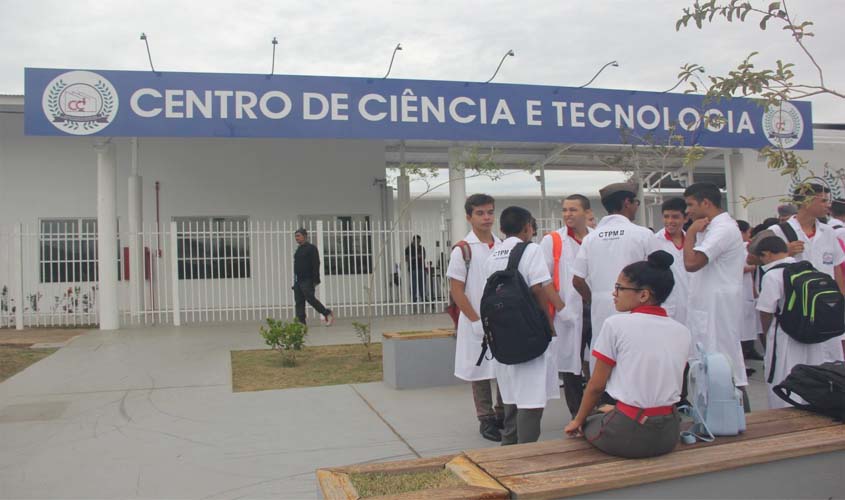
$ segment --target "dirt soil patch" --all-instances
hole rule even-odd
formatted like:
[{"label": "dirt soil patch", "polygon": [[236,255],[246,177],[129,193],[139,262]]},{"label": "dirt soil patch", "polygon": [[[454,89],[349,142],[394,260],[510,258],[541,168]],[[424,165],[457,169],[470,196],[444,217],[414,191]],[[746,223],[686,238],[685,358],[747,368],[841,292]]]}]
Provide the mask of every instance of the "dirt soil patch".
[{"label": "dirt soil patch", "polygon": [[28,328],[20,331],[13,329],[0,329],[0,345],[28,347],[32,345],[45,343],[54,344],[65,343],[73,338],[90,330],[91,329],[68,328]]},{"label": "dirt soil patch", "polygon": [[58,349],[32,349],[28,347],[0,345],[0,382],[4,381],[22,370],[54,353]]},{"label": "dirt soil patch", "polygon": [[366,352],[362,344],[350,345],[307,346],[296,354],[297,366],[283,366],[283,357],[279,352],[267,349],[263,350],[231,351],[231,356],[233,392],[237,392],[361,383],[383,380],[381,346],[373,343],[371,362],[367,360]]},{"label": "dirt soil patch", "polygon": [[463,481],[446,468],[442,468],[429,471],[422,471],[406,473],[367,473],[351,474],[350,479],[357,492],[362,498],[389,495],[397,495],[410,492],[460,486],[465,485]]}]

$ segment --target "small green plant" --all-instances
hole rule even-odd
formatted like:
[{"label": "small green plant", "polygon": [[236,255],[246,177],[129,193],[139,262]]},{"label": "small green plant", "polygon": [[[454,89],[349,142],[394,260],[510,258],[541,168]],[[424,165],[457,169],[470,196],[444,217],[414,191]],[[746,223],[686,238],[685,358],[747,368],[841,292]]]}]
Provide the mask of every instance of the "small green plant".
[{"label": "small green plant", "polygon": [[267,327],[261,326],[259,330],[267,345],[281,353],[283,357],[283,366],[296,366],[296,351],[301,351],[304,345],[308,330],[306,325],[297,321],[286,322],[281,320],[276,320],[272,318],[266,318]]},{"label": "small green plant", "polygon": [[355,330],[355,332],[364,347],[365,347],[367,355],[367,360],[372,362],[372,357],[371,350],[372,342],[370,326],[367,324],[353,321],[352,325]]}]

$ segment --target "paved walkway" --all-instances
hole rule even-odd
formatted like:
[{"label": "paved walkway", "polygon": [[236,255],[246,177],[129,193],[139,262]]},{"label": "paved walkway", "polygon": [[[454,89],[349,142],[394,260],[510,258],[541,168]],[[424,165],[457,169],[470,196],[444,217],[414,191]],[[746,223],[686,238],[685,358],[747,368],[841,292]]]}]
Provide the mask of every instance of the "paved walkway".
[{"label": "paved walkway", "polygon": [[[315,469],[320,467],[428,456],[494,445],[478,436],[469,385],[396,392],[379,383],[241,393],[231,393],[230,350],[264,348],[257,322],[180,327],[131,328],[113,332],[91,331],[76,338],[55,354],[0,384],[0,498],[315,498]],[[446,315],[382,318],[373,329],[377,332],[443,327],[451,323]],[[309,334],[312,345],[358,342],[348,319],[330,328],[315,326]],[[558,438],[569,417],[562,402],[550,406],[544,415],[542,440]],[[766,402],[759,370],[752,383],[752,405],[760,409]]]}]

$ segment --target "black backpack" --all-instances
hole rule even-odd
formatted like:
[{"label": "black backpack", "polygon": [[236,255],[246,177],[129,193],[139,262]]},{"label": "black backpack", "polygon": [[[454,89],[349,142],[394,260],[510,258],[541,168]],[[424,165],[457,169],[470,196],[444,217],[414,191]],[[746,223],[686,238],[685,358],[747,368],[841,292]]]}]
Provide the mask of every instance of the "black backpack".
[{"label": "black backpack", "polygon": [[479,367],[488,348],[498,362],[509,365],[523,363],[538,357],[545,352],[551,340],[551,329],[546,314],[536,301],[533,294],[517,268],[528,242],[523,242],[516,245],[510,252],[507,268],[492,274],[487,280],[480,304],[480,314],[484,330],[484,337],[481,354],[477,363]]},{"label": "black backpack", "polygon": [[845,301],[834,279],[827,274],[816,270],[810,262],[802,261],[794,263],[776,265],[769,270],[782,268],[784,285],[784,308],[777,310],[772,363],[768,380],[770,384],[773,380],[777,349],[777,334],[778,328],[801,344],[817,344],[838,336],[845,332]]},{"label": "black backpack", "polygon": [[[798,408],[826,415],[845,422],[845,362],[838,361],[824,363],[817,366],[801,364],[795,365],[788,376],[779,384],[773,387],[773,392],[783,400]],[[791,397],[792,393],[798,395],[808,403],[806,404],[796,402]]]}]

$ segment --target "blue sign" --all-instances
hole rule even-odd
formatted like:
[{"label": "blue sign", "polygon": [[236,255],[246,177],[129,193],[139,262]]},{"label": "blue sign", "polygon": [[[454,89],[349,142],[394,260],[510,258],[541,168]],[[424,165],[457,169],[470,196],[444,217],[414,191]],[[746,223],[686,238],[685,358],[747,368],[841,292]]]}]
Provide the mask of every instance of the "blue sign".
[{"label": "blue sign", "polygon": [[671,135],[682,139],[684,145],[733,148],[758,148],[772,144],[797,149],[812,149],[812,116],[809,102],[784,103],[780,108],[765,110],[752,100],[737,98],[716,103],[704,103],[701,96],[648,92],[527,85],[338,77],[71,70],[26,68],[25,73],[25,133],[29,135],[91,135],[114,136],[332,138],[345,139],[417,139],[463,141],[511,141],[616,144],[650,140],[665,143]]}]

